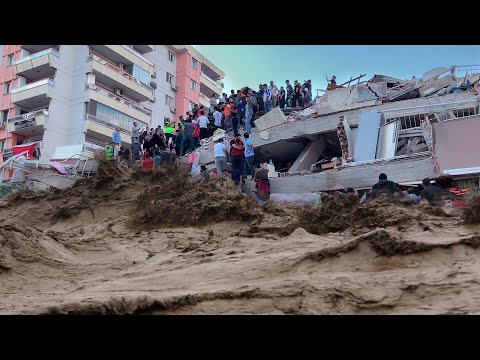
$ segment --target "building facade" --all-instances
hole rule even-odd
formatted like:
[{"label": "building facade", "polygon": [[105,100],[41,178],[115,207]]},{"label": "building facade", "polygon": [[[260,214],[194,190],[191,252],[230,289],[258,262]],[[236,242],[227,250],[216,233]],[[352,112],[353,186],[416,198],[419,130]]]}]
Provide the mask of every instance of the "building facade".
[{"label": "building facade", "polygon": [[[112,133],[116,127],[120,128],[122,142],[128,146],[131,142],[130,131],[134,121],[141,127],[164,127],[165,119],[176,120],[194,103],[208,105],[204,98],[211,96],[208,86],[221,94],[219,83],[225,74],[189,45],[176,46],[172,45],[1,45],[0,82],[1,91],[0,98],[1,109],[0,148],[4,159],[10,157],[12,146],[36,142],[40,151],[40,159],[50,160],[58,146],[81,145],[88,151],[101,146],[111,139]],[[217,81],[207,77],[204,73],[212,75]],[[206,85],[207,81],[215,83]]]}]

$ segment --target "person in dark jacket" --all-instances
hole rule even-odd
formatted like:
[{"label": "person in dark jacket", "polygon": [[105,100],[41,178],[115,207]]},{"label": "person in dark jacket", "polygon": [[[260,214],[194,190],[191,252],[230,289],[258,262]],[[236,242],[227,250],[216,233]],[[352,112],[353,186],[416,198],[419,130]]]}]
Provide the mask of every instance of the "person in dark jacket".
[{"label": "person in dark jacket", "polygon": [[181,147],[181,146],[183,138],[181,131],[182,130],[176,130],[176,134],[174,140],[174,142],[176,153],[177,154],[180,156],[181,156],[181,151],[180,153]]},{"label": "person in dark jacket", "polygon": [[426,178],[421,181],[425,189],[421,193],[421,198],[428,200],[430,205],[435,206],[443,206],[445,197],[449,198],[454,199],[454,195],[447,190],[439,186],[432,185],[429,178]]},{"label": "person in dark jacket", "polygon": [[379,176],[379,182],[376,183],[372,188],[371,195],[369,195],[373,198],[377,196],[381,193],[385,193],[390,197],[394,198],[394,193],[396,192],[400,193],[401,189],[398,184],[393,182],[389,180],[387,180],[387,175],[383,173],[382,172]]}]

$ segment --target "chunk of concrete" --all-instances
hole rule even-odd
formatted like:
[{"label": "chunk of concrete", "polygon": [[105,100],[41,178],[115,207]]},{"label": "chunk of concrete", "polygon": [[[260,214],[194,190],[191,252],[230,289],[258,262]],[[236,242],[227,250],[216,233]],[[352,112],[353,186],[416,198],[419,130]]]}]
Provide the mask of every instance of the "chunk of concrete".
[{"label": "chunk of concrete", "polygon": [[281,110],[280,107],[276,107],[256,120],[254,122],[259,131],[263,131],[270,128],[283,124],[287,122],[287,119]]},{"label": "chunk of concrete", "polygon": [[423,74],[423,81],[426,82],[438,79],[439,76],[449,71],[451,71],[452,67],[447,68],[445,67],[437,67]]},{"label": "chunk of concrete", "polygon": [[268,130],[263,131],[259,132],[259,137],[264,140],[269,140],[270,136],[268,135],[270,135]]},{"label": "chunk of concrete", "polygon": [[454,78],[450,75],[448,75],[444,77],[431,83],[426,85],[419,89],[420,93],[420,96],[424,97],[432,94],[437,91],[441,89],[446,88],[453,83],[454,83]]},{"label": "chunk of concrete", "polygon": [[309,170],[311,165],[316,162],[321,155],[325,149],[326,143],[323,137],[318,140],[310,142],[301,153],[293,164],[288,171],[289,173],[302,171],[303,170]]}]

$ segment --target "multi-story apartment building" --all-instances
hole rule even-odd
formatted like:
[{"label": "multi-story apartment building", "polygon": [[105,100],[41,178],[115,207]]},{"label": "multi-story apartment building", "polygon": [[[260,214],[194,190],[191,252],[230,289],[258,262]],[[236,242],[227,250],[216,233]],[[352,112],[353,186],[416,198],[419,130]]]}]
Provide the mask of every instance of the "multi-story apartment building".
[{"label": "multi-story apartment building", "polygon": [[115,127],[120,127],[122,143],[130,144],[130,130],[135,120],[141,126],[163,126],[166,118],[175,119],[182,115],[196,102],[207,106],[212,93],[221,94],[220,82],[224,73],[189,45],[1,45],[0,82],[1,125],[0,132],[0,152],[4,153],[3,159],[9,156],[9,149],[18,144],[36,142],[40,143],[41,159],[49,160],[58,146],[82,145],[86,148],[95,148],[110,140]]}]

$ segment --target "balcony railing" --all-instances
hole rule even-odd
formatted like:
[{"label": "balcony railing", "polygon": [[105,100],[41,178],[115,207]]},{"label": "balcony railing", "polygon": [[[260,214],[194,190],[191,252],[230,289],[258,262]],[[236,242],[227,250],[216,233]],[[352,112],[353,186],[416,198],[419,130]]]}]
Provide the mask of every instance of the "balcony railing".
[{"label": "balcony railing", "polygon": [[58,51],[52,48],[50,48],[30,55],[28,56],[15,61],[13,65],[17,65],[24,62],[29,61],[42,56],[44,55],[51,54],[59,58],[60,58],[60,55]]},{"label": "balcony railing", "polygon": [[153,115],[152,114],[151,110],[145,108],[133,102],[111,92],[103,88],[96,84],[87,84],[87,88],[89,88],[101,94],[120,102],[121,103],[128,106],[149,116]]},{"label": "balcony railing", "polygon": [[42,109],[36,111],[20,115],[9,118],[8,117],[8,122],[15,122],[21,120],[21,121],[31,119],[29,118],[36,117],[42,115],[48,116],[48,110],[46,109]]},{"label": "balcony railing", "polygon": [[103,150],[104,148],[104,146],[99,145],[95,143],[87,141],[86,140],[83,146],[83,151],[87,151],[94,152],[94,150],[101,149]]},{"label": "balcony railing", "polygon": [[92,53],[89,53],[91,54],[87,57],[87,61],[93,60],[116,72],[131,81],[142,86],[151,91],[152,89],[151,87],[145,84],[144,84],[130,74],[109,61],[103,58],[96,54]]},{"label": "balcony railing", "polygon": [[222,91],[222,87],[214,80],[208,76],[207,76],[202,70],[201,75],[214,84],[221,90],[219,91]]},{"label": "balcony railing", "polygon": [[153,67],[154,67],[154,63],[149,60],[133,49],[126,45],[121,45],[121,47],[125,49],[141,59]]},{"label": "balcony railing", "polygon": [[101,124],[112,129],[114,129],[119,128],[121,133],[122,132],[126,134],[131,134],[130,130],[125,127],[125,125],[121,126],[123,125],[114,124],[108,121],[99,118],[94,115],[86,113],[84,119],[85,121],[90,120],[97,123]]},{"label": "balcony railing", "polygon": [[11,90],[11,94],[17,93],[17,92],[26,90],[30,89],[47,84],[54,86],[54,80],[52,79],[44,79],[21,87],[19,88],[13,89]]}]

